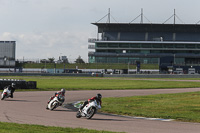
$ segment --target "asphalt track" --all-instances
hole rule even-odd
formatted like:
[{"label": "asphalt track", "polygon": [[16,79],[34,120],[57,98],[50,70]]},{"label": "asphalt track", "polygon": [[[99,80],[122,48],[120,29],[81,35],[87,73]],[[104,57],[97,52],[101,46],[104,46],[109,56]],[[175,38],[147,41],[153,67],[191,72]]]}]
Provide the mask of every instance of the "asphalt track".
[{"label": "asphalt track", "polygon": [[[101,114],[95,114],[91,121],[84,118],[79,119],[75,117],[76,111],[69,108],[58,107],[55,111],[50,111],[45,109],[47,101],[55,92],[49,91],[43,91],[39,92],[15,92],[13,99],[9,98],[4,101],[0,101],[0,122],[10,122],[28,124],[36,124],[49,126],[70,127],[76,128],[78,127],[90,129],[103,130],[119,132],[138,133],[200,133],[200,123],[195,123],[170,121],[162,121],[139,119],[122,117],[118,116],[107,115]],[[172,93],[189,92],[200,91],[200,88],[189,88],[185,89],[159,89],[137,90],[106,90],[84,91],[66,91],[66,97],[65,105],[73,102],[87,99],[97,94],[97,93],[101,93],[105,97],[118,97],[131,96],[146,95],[157,94]]]}]

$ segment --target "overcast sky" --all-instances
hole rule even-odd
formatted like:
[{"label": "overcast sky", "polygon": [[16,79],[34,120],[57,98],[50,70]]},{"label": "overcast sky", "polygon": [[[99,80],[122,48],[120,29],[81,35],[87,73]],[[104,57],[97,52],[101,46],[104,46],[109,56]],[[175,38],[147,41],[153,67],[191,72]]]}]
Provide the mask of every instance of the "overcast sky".
[{"label": "overcast sky", "polygon": [[[176,23],[196,24],[200,19],[200,0],[128,0],[0,0],[0,41],[16,41],[16,59],[45,59],[55,57],[57,60],[59,56],[67,56],[71,62],[74,60],[80,55],[87,63],[88,59],[88,48],[88,38],[97,38],[97,27],[90,23],[96,22],[108,14],[108,9],[110,8],[112,17],[111,22],[125,22],[129,23],[141,13],[141,9],[143,8],[143,14],[147,19],[144,18],[144,22],[160,23],[164,22],[173,15],[175,8],[176,10],[176,14],[181,20],[176,19]],[[140,17],[133,22],[134,23],[140,23]],[[173,18],[166,22],[167,23],[173,23]],[[105,18],[99,22],[107,22],[107,18]]]}]

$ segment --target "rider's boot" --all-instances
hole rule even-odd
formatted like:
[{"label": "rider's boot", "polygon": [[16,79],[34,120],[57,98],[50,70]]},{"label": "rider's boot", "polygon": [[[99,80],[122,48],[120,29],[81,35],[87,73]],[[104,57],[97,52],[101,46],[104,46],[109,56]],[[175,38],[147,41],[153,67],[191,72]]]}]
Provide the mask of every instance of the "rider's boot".
[{"label": "rider's boot", "polygon": [[80,105],[79,112],[82,112],[83,106],[81,106]]},{"label": "rider's boot", "polygon": [[13,94],[12,92],[10,97],[13,98]]}]

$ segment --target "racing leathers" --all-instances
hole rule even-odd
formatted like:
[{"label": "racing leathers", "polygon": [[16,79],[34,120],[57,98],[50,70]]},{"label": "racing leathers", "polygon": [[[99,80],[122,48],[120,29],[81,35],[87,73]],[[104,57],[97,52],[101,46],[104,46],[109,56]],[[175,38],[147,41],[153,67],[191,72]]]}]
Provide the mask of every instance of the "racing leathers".
[{"label": "racing leathers", "polygon": [[9,85],[5,87],[9,89],[8,90],[12,91],[11,92],[11,93],[10,97],[13,98],[13,94],[15,90],[15,87],[11,85]]},{"label": "racing leathers", "polygon": [[[54,96],[50,97],[50,101],[49,99],[48,103],[53,99],[55,98],[53,97],[59,97],[57,96],[62,95],[64,98],[65,94],[63,92],[59,91],[57,92],[56,92]],[[61,103],[60,107],[62,105]]]},{"label": "racing leathers", "polygon": [[100,102],[100,106],[102,103],[101,99],[100,99],[95,96],[96,97],[93,97],[85,101],[84,104],[80,107],[80,111],[90,102],[94,101],[95,99],[99,104]]}]

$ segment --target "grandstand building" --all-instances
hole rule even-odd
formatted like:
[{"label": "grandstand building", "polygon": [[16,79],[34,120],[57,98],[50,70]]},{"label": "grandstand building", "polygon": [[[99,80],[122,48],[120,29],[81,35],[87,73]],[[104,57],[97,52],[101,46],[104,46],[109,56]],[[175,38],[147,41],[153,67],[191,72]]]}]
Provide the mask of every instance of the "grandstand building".
[{"label": "grandstand building", "polygon": [[16,42],[14,41],[0,41],[0,67],[2,68],[6,68],[15,67],[15,56]]},{"label": "grandstand building", "polygon": [[129,23],[92,23],[98,27],[98,34],[97,39],[89,39],[89,43],[95,43],[89,45],[89,49],[94,49],[94,52],[89,52],[89,62],[92,63],[135,63],[135,61],[139,61],[142,63],[152,64],[153,63],[160,63],[160,59],[163,57],[171,57],[171,63],[176,64],[200,64],[200,25],[192,24],[147,24],[141,23],[137,24]]}]

